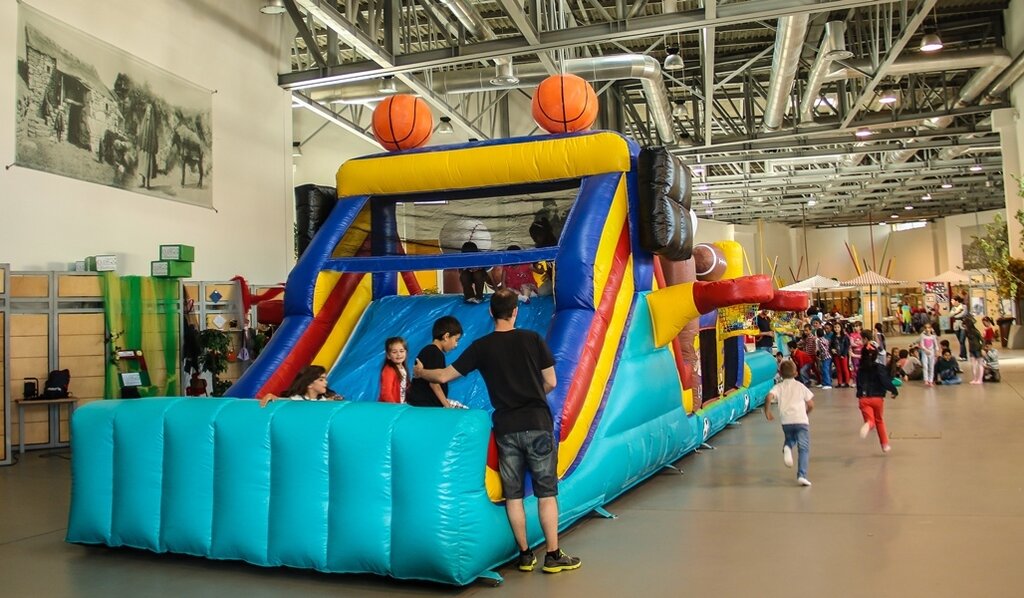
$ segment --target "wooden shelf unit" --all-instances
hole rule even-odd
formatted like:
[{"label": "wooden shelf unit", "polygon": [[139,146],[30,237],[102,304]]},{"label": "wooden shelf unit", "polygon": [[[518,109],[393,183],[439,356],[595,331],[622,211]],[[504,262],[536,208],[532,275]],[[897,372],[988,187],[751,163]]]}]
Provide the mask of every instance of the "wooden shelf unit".
[{"label": "wooden shelf unit", "polygon": [[0,465],[9,465],[12,460],[10,426],[11,400],[10,385],[7,380],[8,364],[9,327],[8,308],[9,302],[8,293],[9,285],[8,278],[9,264],[0,264]]},{"label": "wooden shelf unit", "polygon": [[[185,295],[194,301],[193,313],[186,315],[186,320],[194,319],[200,331],[211,329],[219,330],[229,337],[232,351],[236,356],[244,343],[245,325],[241,291],[238,283],[234,281],[185,281],[182,285]],[[220,375],[220,379],[234,383],[242,374],[249,363],[236,361],[229,361],[227,370]],[[182,372],[183,385],[187,385],[189,376]],[[215,293],[220,297],[216,300],[212,299]]]},{"label": "wooden shelf unit", "polygon": [[[3,313],[3,373],[2,378],[4,403],[2,428],[4,458],[0,463],[10,463],[10,446],[18,443],[17,414],[11,410],[11,399],[21,397],[24,378],[38,378],[41,392],[49,371],[68,368],[71,372],[70,392],[83,404],[103,398],[106,357],[103,300],[99,276],[95,273],[57,272],[12,272],[3,267],[3,289],[0,293]],[[62,406],[55,421],[51,420],[50,411],[45,405],[25,406],[25,443],[31,448],[50,448],[69,441],[68,407]]]}]

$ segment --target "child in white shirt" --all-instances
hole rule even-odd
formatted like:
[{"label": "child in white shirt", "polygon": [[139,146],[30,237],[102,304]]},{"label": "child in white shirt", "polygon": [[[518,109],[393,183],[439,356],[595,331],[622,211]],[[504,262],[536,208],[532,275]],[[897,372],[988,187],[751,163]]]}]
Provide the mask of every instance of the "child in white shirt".
[{"label": "child in white shirt", "polygon": [[807,387],[795,380],[797,373],[795,362],[786,359],[778,368],[783,380],[769,391],[764,404],[764,411],[767,421],[774,421],[770,406],[773,400],[778,402],[781,422],[784,434],[783,461],[788,468],[793,466],[792,450],[795,445],[798,450],[797,483],[803,486],[811,486],[807,473],[809,458],[809,424],[808,413],[814,409],[813,395]]}]

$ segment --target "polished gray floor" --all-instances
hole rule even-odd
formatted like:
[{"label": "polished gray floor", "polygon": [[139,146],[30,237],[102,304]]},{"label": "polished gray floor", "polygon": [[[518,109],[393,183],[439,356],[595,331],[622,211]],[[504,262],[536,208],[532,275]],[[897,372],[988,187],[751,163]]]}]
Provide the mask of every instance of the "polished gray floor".
[{"label": "polished gray floor", "polygon": [[677,462],[684,475],[667,470],[608,506],[617,519],[586,519],[564,536],[563,547],[583,558],[583,568],[557,575],[525,574],[505,567],[505,583],[497,589],[477,584],[464,588],[398,582],[369,576],[335,576],[125,550],[75,546],[64,544],[69,484],[67,455],[28,453],[19,464],[0,470],[0,595],[25,597],[216,596],[410,596],[414,595],[591,596],[923,596],[1024,597],[1024,352],[1004,352],[1004,383],[927,389],[914,382],[906,386],[898,400],[885,403],[894,451],[883,456],[875,438],[859,440],[860,417],[852,390],[815,391],[817,407],[811,418],[811,489],[796,486],[793,472],[781,464],[781,429],[755,412],[711,440],[715,447]]}]

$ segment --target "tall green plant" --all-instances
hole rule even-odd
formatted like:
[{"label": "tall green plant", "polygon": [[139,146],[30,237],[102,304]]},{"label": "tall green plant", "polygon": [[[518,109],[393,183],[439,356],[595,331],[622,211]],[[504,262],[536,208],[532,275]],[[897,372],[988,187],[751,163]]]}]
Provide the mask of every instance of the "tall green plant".
[{"label": "tall green plant", "polygon": [[[986,235],[976,238],[974,244],[984,257],[990,271],[995,279],[1000,295],[1018,302],[1024,299],[1024,260],[1010,257],[1010,240],[1007,224],[1001,214],[997,214],[993,222],[986,226]],[[1024,210],[1018,210],[1014,216],[1020,226],[1024,229]],[[1024,179],[1018,178],[1018,195],[1024,198]],[[1024,252],[1024,237],[1019,237],[1015,240],[1020,249]]]},{"label": "tall green plant", "polygon": [[221,396],[230,386],[230,382],[220,380],[219,375],[225,372],[228,366],[227,356],[231,348],[231,341],[225,333],[215,329],[205,329],[200,334],[200,343],[202,350],[200,361],[202,369],[211,373],[213,384],[212,396]]}]

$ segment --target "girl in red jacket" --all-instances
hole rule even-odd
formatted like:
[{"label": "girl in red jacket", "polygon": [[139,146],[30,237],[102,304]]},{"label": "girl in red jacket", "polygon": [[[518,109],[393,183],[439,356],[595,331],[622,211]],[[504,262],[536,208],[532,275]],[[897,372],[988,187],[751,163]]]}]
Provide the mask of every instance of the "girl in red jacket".
[{"label": "girl in red jacket", "polygon": [[407,349],[407,342],[401,337],[390,337],[385,342],[385,361],[381,371],[380,402],[397,403],[405,403],[408,384],[408,372],[406,367]]}]

